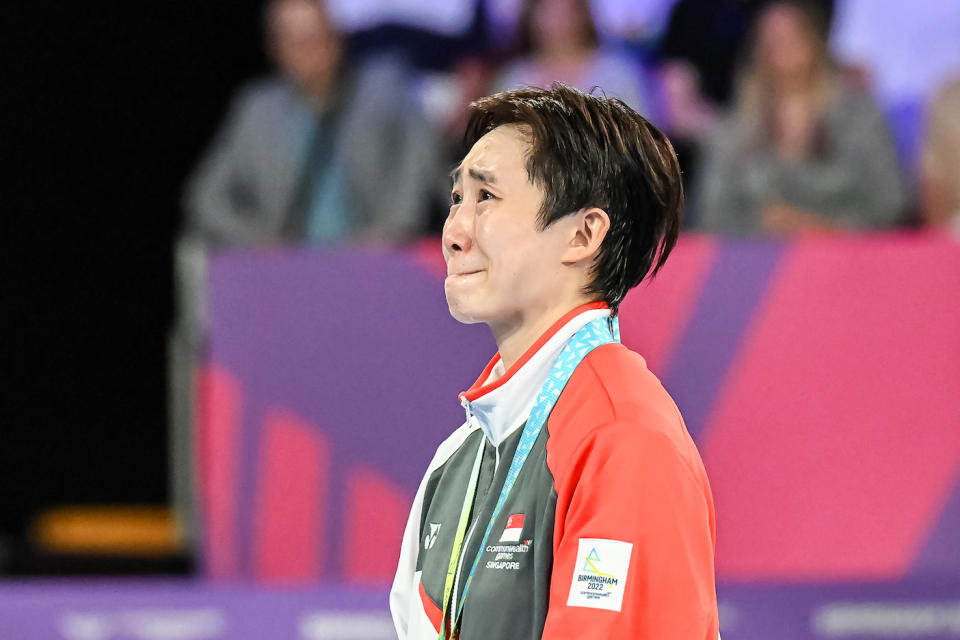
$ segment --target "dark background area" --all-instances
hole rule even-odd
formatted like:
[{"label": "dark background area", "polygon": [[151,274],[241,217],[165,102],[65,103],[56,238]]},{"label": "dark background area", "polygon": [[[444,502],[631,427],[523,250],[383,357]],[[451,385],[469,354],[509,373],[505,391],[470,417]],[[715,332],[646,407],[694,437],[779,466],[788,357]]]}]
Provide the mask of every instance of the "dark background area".
[{"label": "dark background area", "polygon": [[3,145],[5,152],[5,307],[14,320],[6,335],[2,443],[0,450],[0,541],[6,540],[8,571],[22,570],[24,527],[41,508],[66,503],[161,503],[167,499],[166,338],[173,318],[171,246],[180,221],[179,199],[183,182],[215,130],[235,85],[267,68],[260,46],[260,3],[128,3],[106,6],[21,2],[7,8],[4,19],[8,89],[4,94]]},{"label": "dark background area", "polygon": [[[15,321],[4,342],[3,444],[0,448],[0,574],[47,571],[25,542],[26,528],[44,508],[66,504],[121,504],[164,503],[167,499],[167,337],[174,319],[172,246],[181,226],[180,198],[185,181],[219,125],[235,89],[270,68],[263,48],[261,0],[238,2],[123,4],[104,6],[19,2],[8,7],[2,26],[8,82],[0,125],[5,154],[4,225],[5,307]],[[447,67],[460,54],[484,47],[483,17],[480,8],[469,33],[453,39],[390,25],[351,35],[346,44],[353,55],[398,48],[417,68]],[[96,570],[116,570],[101,563]]]}]

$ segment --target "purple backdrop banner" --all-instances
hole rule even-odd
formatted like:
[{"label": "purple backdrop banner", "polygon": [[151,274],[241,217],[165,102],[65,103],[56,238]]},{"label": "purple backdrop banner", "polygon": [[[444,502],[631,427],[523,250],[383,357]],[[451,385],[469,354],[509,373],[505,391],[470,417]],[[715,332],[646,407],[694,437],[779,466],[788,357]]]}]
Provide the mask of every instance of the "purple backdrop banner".
[{"label": "purple backdrop banner", "polygon": [[[960,572],[960,297],[945,292],[960,292],[960,246],[946,237],[881,234],[780,241],[739,241],[684,235],[658,278],[631,291],[620,308],[623,342],[643,356],[678,404],[704,459],[717,506],[717,577],[729,581],[892,581],[944,571]],[[448,315],[443,292],[444,267],[436,241],[413,249],[229,253],[213,257],[209,271],[210,356],[201,376],[197,442],[205,571],[210,578],[278,580],[390,580],[412,495],[435,448],[464,418],[456,395],[471,384],[496,349],[485,326],[461,326]]]},{"label": "purple backdrop banner", "polygon": [[[193,581],[45,581],[0,583],[0,637],[4,640],[388,640],[396,637],[387,611],[387,588],[335,587],[288,589],[268,588],[237,584],[225,586]],[[759,640],[904,639],[953,640],[960,637],[960,578],[879,584],[848,584],[828,586],[728,584],[719,588],[721,632],[724,640]]]}]

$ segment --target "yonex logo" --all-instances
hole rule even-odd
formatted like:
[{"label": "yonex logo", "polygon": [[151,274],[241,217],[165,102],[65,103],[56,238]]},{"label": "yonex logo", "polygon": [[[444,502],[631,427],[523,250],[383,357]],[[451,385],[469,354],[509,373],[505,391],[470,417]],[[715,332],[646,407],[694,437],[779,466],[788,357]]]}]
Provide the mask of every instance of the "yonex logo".
[{"label": "yonex logo", "polygon": [[430,550],[434,545],[441,527],[441,523],[428,523],[430,528],[430,532],[425,535],[424,540],[424,550]]}]

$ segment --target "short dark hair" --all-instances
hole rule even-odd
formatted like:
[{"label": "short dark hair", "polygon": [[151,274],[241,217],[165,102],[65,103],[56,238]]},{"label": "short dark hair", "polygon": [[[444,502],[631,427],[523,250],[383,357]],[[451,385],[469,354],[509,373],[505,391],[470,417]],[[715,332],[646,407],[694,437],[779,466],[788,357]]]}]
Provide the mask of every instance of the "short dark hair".
[{"label": "short dark hair", "polygon": [[528,129],[531,137],[525,165],[530,180],[544,191],[544,200],[537,217],[542,230],[557,220],[586,207],[599,207],[609,215],[610,227],[595,259],[591,279],[584,292],[597,295],[616,312],[627,291],[661,268],[677,240],[684,194],[676,152],[663,133],[619,99],[591,95],[560,83],[554,83],[551,89],[528,88],[502,92],[471,103],[464,140],[466,150],[487,133],[500,126],[513,125]]}]

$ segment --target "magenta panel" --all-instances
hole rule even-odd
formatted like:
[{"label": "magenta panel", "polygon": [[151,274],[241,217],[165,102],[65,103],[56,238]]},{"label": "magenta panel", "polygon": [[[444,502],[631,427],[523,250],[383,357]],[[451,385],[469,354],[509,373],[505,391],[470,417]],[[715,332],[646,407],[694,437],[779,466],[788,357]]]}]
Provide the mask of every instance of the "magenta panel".
[{"label": "magenta panel", "polygon": [[299,581],[316,580],[324,574],[322,549],[325,545],[323,523],[330,462],[329,446],[318,430],[285,410],[275,410],[268,415],[264,427],[254,529],[254,574],[257,578],[273,581]]},{"label": "magenta panel", "polygon": [[628,294],[621,305],[620,318],[622,338],[625,344],[644,356],[650,370],[662,376],[675,351],[678,343],[686,328],[716,255],[717,240],[711,237],[691,235],[682,237],[664,267],[653,280],[643,283]]},{"label": "magenta panel", "polygon": [[955,246],[895,237],[835,240],[818,239],[796,243],[782,262],[729,373],[702,448],[715,495],[718,525],[717,573],[726,579],[896,578],[905,574],[953,489],[960,452],[960,307],[955,296],[960,289],[960,254]]},{"label": "magenta panel", "polygon": [[238,577],[238,552],[236,541],[237,519],[237,493],[239,489],[239,451],[242,405],[242,390],[239,382],[228,370],[211,363],[198,373],[196,412],[197,491],[204,538],[204,558],[208,575],[219,580]]},{"label": "magenta panel", "polygon": [[400,543],[413,498],[412,492],[399,487],[374,470],[357,465],[349,472],[345,546],[345,577],[352,581],[372,581],[381,580],[386,576],[391,577],[395,571],[400,550]]}]

